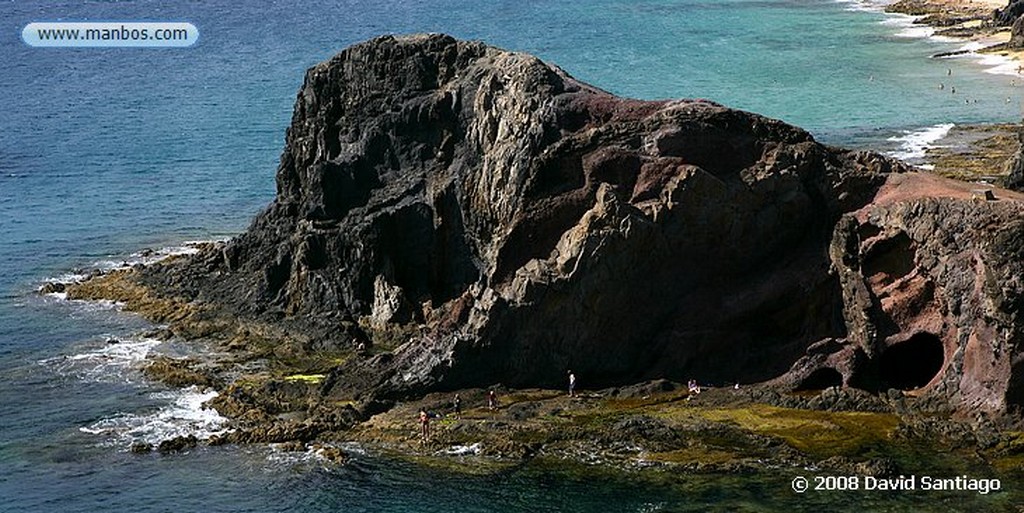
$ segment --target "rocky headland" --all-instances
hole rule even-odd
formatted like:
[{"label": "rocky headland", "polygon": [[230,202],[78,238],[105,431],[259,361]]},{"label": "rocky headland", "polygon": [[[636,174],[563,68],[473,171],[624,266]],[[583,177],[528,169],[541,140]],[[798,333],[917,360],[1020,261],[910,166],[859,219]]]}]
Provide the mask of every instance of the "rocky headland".
[{"label": "rocky headland", "polygon": [[[306,72],[277,173],[277,196],[243,234],[190,255],[95,277],[65,288],[71,299],[112,299],[164,326],[151,335],[200,342],[207,350],[192,359],[157,359],[147,367],[148,375],[176,386],[199,385],[220,391],[210,405],[234,420],[234,430],[207,443],[271,442],[300,447],[319,441],[358,441],[408,454],[501,456],[515,460],[541,455],[718,470],[741,470],[773,463],[828,466],[881,474],[899,471],[912,446],[1010,470],[1024,463],[1024,438],[1018,432],[1023,404],[1024,194],[918,172],[881,155],[824,146],[798,127],[701,100],[645,101],[620,98],[583,83],[535,57],[440,35],[384,37],[353,46]],[[427,442],[417,436],[416,412],[443,413]],[[585,392],[571,399],[561,392],[571,368]],[[451,414],[450,399],[458,391],[467,405],[459,418]],[[710,388],[698,395],[677,384],[692,379]],[[484,408],[488,389],[500,391],[497,409]]]}]

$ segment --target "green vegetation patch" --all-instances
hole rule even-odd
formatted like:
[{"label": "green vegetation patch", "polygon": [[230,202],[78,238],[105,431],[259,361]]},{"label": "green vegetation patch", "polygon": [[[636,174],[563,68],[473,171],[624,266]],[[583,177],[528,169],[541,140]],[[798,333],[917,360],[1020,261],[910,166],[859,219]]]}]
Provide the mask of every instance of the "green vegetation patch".
[{"label": "green vegetation patch", "polygon": [[324,380],[325,376],[324,374],[296,374],[292,375],[286,376],[285,375],[284,380],[290,382],[300,382],[308,384],[319,384]]},{"label": "green vegetation patch", "polygon": [[898,417],[890,414],[862,412],[829,412],[792,409],[757,404],[743,407],[729,408],[695,409],[694,413],[710,421],[729,423],[751,432],[781,439],[794,448],[806,454],[821,458],[833,456],[854,456],[862,453],[874,446],[888,442],[891,434],[899,424]]}]

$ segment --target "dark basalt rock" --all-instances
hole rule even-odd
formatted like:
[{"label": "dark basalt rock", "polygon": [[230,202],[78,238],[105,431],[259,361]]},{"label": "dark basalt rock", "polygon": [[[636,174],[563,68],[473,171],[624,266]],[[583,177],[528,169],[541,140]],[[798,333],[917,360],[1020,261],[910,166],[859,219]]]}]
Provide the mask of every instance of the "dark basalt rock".
[{"label": "dark basalt rock", "polygon": [[1011,29],[1011,37],[1006,46],[1011,49],[1019,49],[1024,48],[1024,16],[1019,16],[1013,23]]},{"label": "dark basalt rock", "polygon": [[[320,390],[326,396],[378,404],[434,390],[504,385],[561,387],[570,367],[590,389],[659,378],[717,383],[752,383],[783,375],[779,383],[796,388],[808,375],[827,365],[841,376],[841,385],[885,389],[879,373],[889,348],[927,332],[941,345],[941,369],[922,386],[967,408],[1000,410],[1023,401],[1018,350],[1021,252],[1017,199],[978,203],[940,178],[935,187],[961,194],[944,200],[915,197],[872,206],[905,166],[875,154],[825,147],[800,128],[702,100],[644,101],[619,98],[578,81],[536,58],[442,35],[379,38],[349,48],[306,73],[277,173],[277,197],[244,234],[192,257],[145,269],[142,280],[161,291],[220,307],[232,315],[267,321],[307,338],[311,347],[351,347],[371,339],[378,355],[353,359],[328,374]],[[306,432],[259,435],[260,439],[306,439]]]},{"label": "dark basalt rock", "polygon": [[181,436],[161,441],[157,447],[157,450],[162,454],[166,454],[180,452],[195,447],[199,441],[194,435],[188,435],[186,436]]},{"label": "dark basalt rock", "polygon": [[134,443],[130,446],[130,452],[137,454],[144,454],[149,453],[153,451],[153,447],[151,444],[139,441]]},{"label": "dark basalt rock", "polygon": [[40,287],[39,292],[41,294],[46,294],[61,293],[65,292],[66,288],[66,284],[58,282],[47,282]]},{"label": "dark basalt rock", "polygon": [[1001,26],[1012,26],[1024,13],[1024,1],[1020,0],[1009,0],[1009,1],[1006,7],[1002,9],[997,9],[993,14],[993,20],[996,25]]}]

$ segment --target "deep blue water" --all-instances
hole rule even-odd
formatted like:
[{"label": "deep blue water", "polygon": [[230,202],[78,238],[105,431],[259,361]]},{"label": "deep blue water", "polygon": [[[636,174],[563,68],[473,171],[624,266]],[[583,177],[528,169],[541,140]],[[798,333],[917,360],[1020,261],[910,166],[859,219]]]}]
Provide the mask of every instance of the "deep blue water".
[{"label": "deep blue water", "polygon": [[[164,3],[155,1],[0,2],[0,511],[152,511],[726,511],[819,510],[864,502],[864,497],[798,499],[788,492],[788,478],[768,475],[751,479],[692,477],[685,488],[656,485],[617,476],[528,468],[513,474],[464,476],[416,468],[367,455],[342,468],[325,469],[313,460],[286,457],[262,447],[201,449],[171,457],[133,455],[125,451],[132,440],[149,440],[180,430],[215,430],[218,419],[193,407],[201,394],[172,392],[144,382],[135,366],[146,351],[182,351],[134,337],[147,324],[108,306],[73,304],[32,293],[44,280],[107,262],[120,262],[143,248],[175,247],[188,240],[219,238],[239,232],[272,197],[274,173],[294,99],[305,69],[352,43],[384,33],[441,31],[535,54],[608,91],[640,98],[701,97],[791,121],[831,143],[898,151],[902,142],[890,139],[946,123],[1009,121],[1020,117],[1020,89],[1013,77],[985,73],[973,58],[937,60],[928,56],[963,44],[896,35],[906,29],[884,15],[825,0],[663,0],[564,2],[357,1],[247,4],[222,1]],[[26,22],[60,20],[186,20],[200,28],[201,42],[188,49],[41,49],[25,46],[18,37]],[[974,510],[1007,503],[998,497],[980,502],[938,501],[936,508]],[[104,342],[112,336],[126,341],[114,347]]]}]

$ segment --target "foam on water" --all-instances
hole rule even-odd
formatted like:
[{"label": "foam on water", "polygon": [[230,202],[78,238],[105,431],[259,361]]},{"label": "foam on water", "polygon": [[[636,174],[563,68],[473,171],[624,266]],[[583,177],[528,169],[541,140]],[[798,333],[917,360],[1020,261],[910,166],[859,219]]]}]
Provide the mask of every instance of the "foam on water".
[{"label": "foam on water", "polygon": [[936,31],[933,27],[915,23],[922,17],[895,13],[886,13],[886,18],[879,23],[897,29],[894,35],[901,38],[929,38],[934,36]]},{"label": "foam on water", "polygon": [[883,0],[874,1],[870,0],[834,0],[838,3],[846,5],[844,10],[852,12],[882,12],[888,3],[887,1]]},{"label": "foam on water", "polygon": [[[978,65],[984,68],[986,73],[999,75],[1016,76],[1020,75],[1019,69],[1022,63],[1007,56],[990,53],[983,53],[980,51],[990,46],[990,45],[980,41],[969,41],[957,48],[954,54],[950,55],[945,55],[939,58],[946,59],[960,59],[965,58],[975,60]],[[951,38],[942,38],[951,41],[958,41]],[[942,36],[936,36],[932,39],[938,39]]]},{"label": "foam on water", "polygon": [[270,465],[266,470],[271,471],[278,471],[282,466],[291,467],[307,465],[321,465],[333,463],[331,458],[327,454],[327,448],[339,448],[346,454],[352,454],[356,452],[349,449],[350,444],[332,445],[307,444],[304,451],[287,450],[281,446],[284,444],[270,444],[271,451],[267,456],[267,461]]},{"label": "foam on water", "polygon": [[150,338],[120,340],[113,344],[113,340],[94,343],[102,345],[71,356],[66,355],[44,359],[39,362],[43,366],[50,368],[59,374],[73,376],[84,381],[105,382],[134,383],[141,381],[140,366],[153,349],[160,345],[161,341]]},{"label": "foam on water", "polygon": [[937,141],[945,137],[955,125],[951,123],[945,123],[914,131],[905,131],[902,135],[891,137],[889,141],[899,143],[899,147],[895,150],[889,152],[888,155],[905,161],[912,164],[921,164],[927,150]]},{"label": "foam on water", "polygon": [[[79,283],[89,278],[93,271],[108,271],[131,268],[136,265],[150,265],[173,257],[197,254],[203,246],[207,244],[226,242],[226,238],[208,240],[192,240],[184,241],[179,245],[163,247],[158,249],[146,249],[134,252],[126,256],[122,257],[111,255],[104,259],[96,261],[84,269],[77,269],[44,279],[40,285],[48,283]],[[62,293],[51,293],[47,296],[65,299],[66,295]]]},{"label": "foam on water", "polygon": [[992,74],[1014,76],[1019,76],[1020,72],[1021,62],[1014,60],[1009,57],[993,54],[976,54],[979,64],[988,68],[984,72]]},{"label": "foam on water", "polygon": [[219,435],[229,431],[225,427],[228,420],[213,409],[205,407],[205,403],[218,396],[217,392],[210,390],[201,390],[194,386],[186,389],[151,393],[149,398],[169,404],[152,413],[126,413],[101,420],[80,428],[81,432],[104,437],[103,443],[126,450],[136,443],[157,445],[162,441],[178,437],[191,435],[200,440],[206,440],[215,435]]},{"label": "foam on water", "polygon": [[437,452],[440,454],[457,456],[478,455],[482,450],[482,445],[479,441],[470,445],[455,445]]},{"label": "foam on water", "polygon": [[175,256],[192,255],[198,253],[202,245],[220,241],[185,241],[181,245],[165,247],[153,250],[149,249],[142,250],[131,254],[124,258],[118,259],[112,255],[111,259],[107,259],[96,262],[93,266],[97,269],[104,270],[109,270],[126,268],[141,264],[148,265],[162,261]]}]

